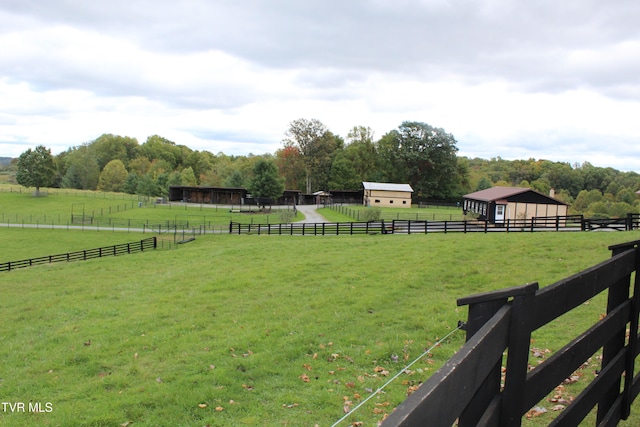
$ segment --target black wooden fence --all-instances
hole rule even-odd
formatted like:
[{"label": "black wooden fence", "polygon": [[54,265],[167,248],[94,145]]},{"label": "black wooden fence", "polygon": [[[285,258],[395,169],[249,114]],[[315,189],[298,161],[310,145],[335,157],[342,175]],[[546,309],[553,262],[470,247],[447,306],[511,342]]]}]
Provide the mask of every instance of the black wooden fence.
[{"label": "black wooden fence", "polygon": [[67,262],[92,259],[110,256],[115,256],[134,253],[157,248],[157,240],[155,236],[137,242],[133,242],[98,248],[53,255],[39,257],[16,261],[11,261],[0,264],[0,271],[10,271],[14,269],[28,267],[36,265],[58,262]]},{"label": "black wooden fence", "polygon": [[548,231],[588,231],[598,229],[621,230],[631,230],[640,228],[640,214],[628,214],[626,218],[605,220],[586,219],[581,215],[558,216],[508,220],[495,224],[484,221],[473,220],[453,221],[403,220],[360,222],[322,223],[257,224],[246,224],[234,222],[230,222],[229,233],[236,234],[320,235],[371,234],[375,233],[390,234],[444,233],[455,232],[469,233],[476,232],[525,232]]},{"label": "black wooden fence", "polygon": [[[608,260],[540,290],[537,283],[458,299],[458,306],[468,305],[467,343],[439,370],[401,404],[383,423],[382,427],[414,426],[451,427],[457,419],[460,427],[480,426],[505,427],[520,426],[524,414],[552,391],[602,347],[602,369],[583,391],[548,425],[559,426],[578,426],[590,411],[597,406],[597,427],[614,426],[629,416],[631,404],[640,392],[640,375],[636,375],[635,362],[639,352],[638,339],[638,323],[640,304],[640,278],[638,274],[640,263],[640,240],[610,247],[613,256]],[[528,369],[531,333],[605,291],[608,295],[606,316],[532,370]],[[504,350],[508,350],[506,371],[502,372]]]},{"label": "black wooden fence", "polygon": [[393,233],[393,224],[385,221],[377,221],[375,222],[353,222],[331,223],[299,223],[277,224],[246,224],[231,222],[229,226],[229,233],[236,234],[301,235],[347,235],[360,234],[389,233]]}]

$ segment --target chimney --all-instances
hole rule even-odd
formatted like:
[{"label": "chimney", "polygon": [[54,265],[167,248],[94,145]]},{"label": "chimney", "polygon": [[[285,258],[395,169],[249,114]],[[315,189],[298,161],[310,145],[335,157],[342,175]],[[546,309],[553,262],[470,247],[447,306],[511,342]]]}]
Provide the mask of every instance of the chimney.
[{"label": "chimney", "polygon": [[555,196],[555,191],[552,187],[549,192],[549,197],[554,198]]}]

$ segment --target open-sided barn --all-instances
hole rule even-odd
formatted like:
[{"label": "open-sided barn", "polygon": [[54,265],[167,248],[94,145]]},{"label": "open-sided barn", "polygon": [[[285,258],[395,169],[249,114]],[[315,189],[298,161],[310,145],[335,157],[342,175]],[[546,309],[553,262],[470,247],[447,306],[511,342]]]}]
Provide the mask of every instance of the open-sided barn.
[{"label": "open-sided barn", "polygon": [[493,187],[463,196],[463,209],[465,213],[475,213],[479,215],[479,219],[488,221],[492,223],[501,223],[507,220],[523,219],[527,220],[536,217],[566,216],[568,207],[566,203],[528,188],[512,187]]},{"label": "open-sided barn", "polygon": [[199,187],[185,186],[171,186],[169,189],[169,201],[181,201],[189,203],[219,204],[232,205],[242,205],[247,195],[247,190],[242,188]]}]

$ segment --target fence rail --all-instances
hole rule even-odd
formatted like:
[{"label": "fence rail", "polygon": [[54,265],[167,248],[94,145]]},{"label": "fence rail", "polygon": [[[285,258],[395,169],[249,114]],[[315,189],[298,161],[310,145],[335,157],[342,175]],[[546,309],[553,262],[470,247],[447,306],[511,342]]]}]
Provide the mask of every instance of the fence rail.
[{"label": "fence rail", "polygon": [[354,222],[332,223],[298,223],[276,224],[247,224],[231,222],[229,226],[229,233],[234,234],[256,234],[279,235],[347,235],[359,234],[392,233],[392,224],[384,221],[376,222]]},{"label": "fence rail", "polygon": [[537,217],[530,219],[524,219],[506,220],[500,223],[494,224],[484,221],[473,220],[453,221],[405,220],[357,222],[321,223],[250,224],[234,222],[230,222],[229,233],[234,234],[319,235],[371,234],[375,233],[390,234],[444,233],[455,232],[469,233],[476,232],[526,232],[549,231],[589,231],[598,229],[631,230],[640,228],[640,214],[629,214],[626,218],[606,220],[596,220],[586,219],[581,215],[558,216],[552,217]]},{"label": "fence rail", "polygon": [[115,256],[134,253],[157,248],[157,240],[155,236],[150,238],[145,239],[135,242],[126,243],[110,246],[59,254],[27,259],[23,260],[0,263],[0,271],[10,271],[14,269],[35,266],[35,265],[48,264],[56,262],[67,262],[85,260],[110,256]]},{"label": "fence rail", "polygon": [[[640,241],[611,246],[612,258],[597,265],[542,289],[537,283],[458,299],[458,306],[468,305],[467,342],[449,361],[410,396],[382,423],[382,427],[392,427],[421,425],[450,427],[458,419],[458,426],[519,427],[527,411],[552,391],[598,351],[602,348],[602,368],[599,374],[549,425],[558,426],[575,426],[581,423],[590,411],[597,406],[597,426],[614,426],[629,416],[631,404],[640,391],[640,375],[636,373],[635,363],[638,353],[638,323],[640,304],[640,280],[638,273],[640,265]],[[608,293],[607,314],[590,328],[574,338],[552,356],[530,371],[528,364],[532,332],[552,322],[604,291]],[[508,350],[505,369],[502,368],[504,351]]]}]

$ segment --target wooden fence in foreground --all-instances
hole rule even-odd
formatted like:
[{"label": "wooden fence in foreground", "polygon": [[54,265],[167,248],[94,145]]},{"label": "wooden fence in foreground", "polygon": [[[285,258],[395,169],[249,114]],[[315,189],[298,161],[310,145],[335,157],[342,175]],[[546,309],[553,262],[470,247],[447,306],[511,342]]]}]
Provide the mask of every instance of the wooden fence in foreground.
[{"label": "wooden fence in foreground", "polygon": [[[640,261],[639,240],[609,247],[613,255],[609,260],[539,290],[537,283],[458,299],[458,306],[468,305],[467,342],[450,360],[411,395],[382,423],[383,427],[415,426],[450,427],[458,420],[458,427],[504,427],[521,426],[523,415],[551,392],[600,349],[602,353],[601,371],[589,384],[549,425],[558,426],[578,426],[597,405],[597,427],[615,426],[629,415],[631,404],[640,392],[640,375],[636,374],[635,362],[639,352],[638,339],[638,323],[640,304],[640,279],[638,272]],[[532,370],[528,369],[531,333],[593,298],[602,292],[607,292],[607,313],[602,319],[573,339],[565,346]],[[505,371],[501,373],[505,349],[507,351]]]},{"label": "wooden fence in foreground", "polygon": [[115,256],[134,253],[157,248],[157,240],[155,236],[135,242],[126,243],[110,246],[84,250],[60,254],[27,259],[23,260],[0,263],[0,271],[10,271],[14,269],[28,267],[36,265],[58,262],[67,262],[85,260],[110,256]]},{"label": "wooden fence in foreground", "polygon": [[390,221],[385,220],[365,222],[265,224],[247,224],[235,222],[230,222],[229,233],[234,234],[321,235],[344,235],[381,233],[382,234],[416,234],[460,232],[464,233],[481,232],[525,232],[548,231],[589,231],[597,229],[604,229],[622,231],[640,228],[640,214],[628,214],[626,218],[616,219],[586,219],[581,215],[542,217],[527,219],[506,220],[497,224],[492,224],[486,221],[469,220],[461,221],[394,220]]}]

